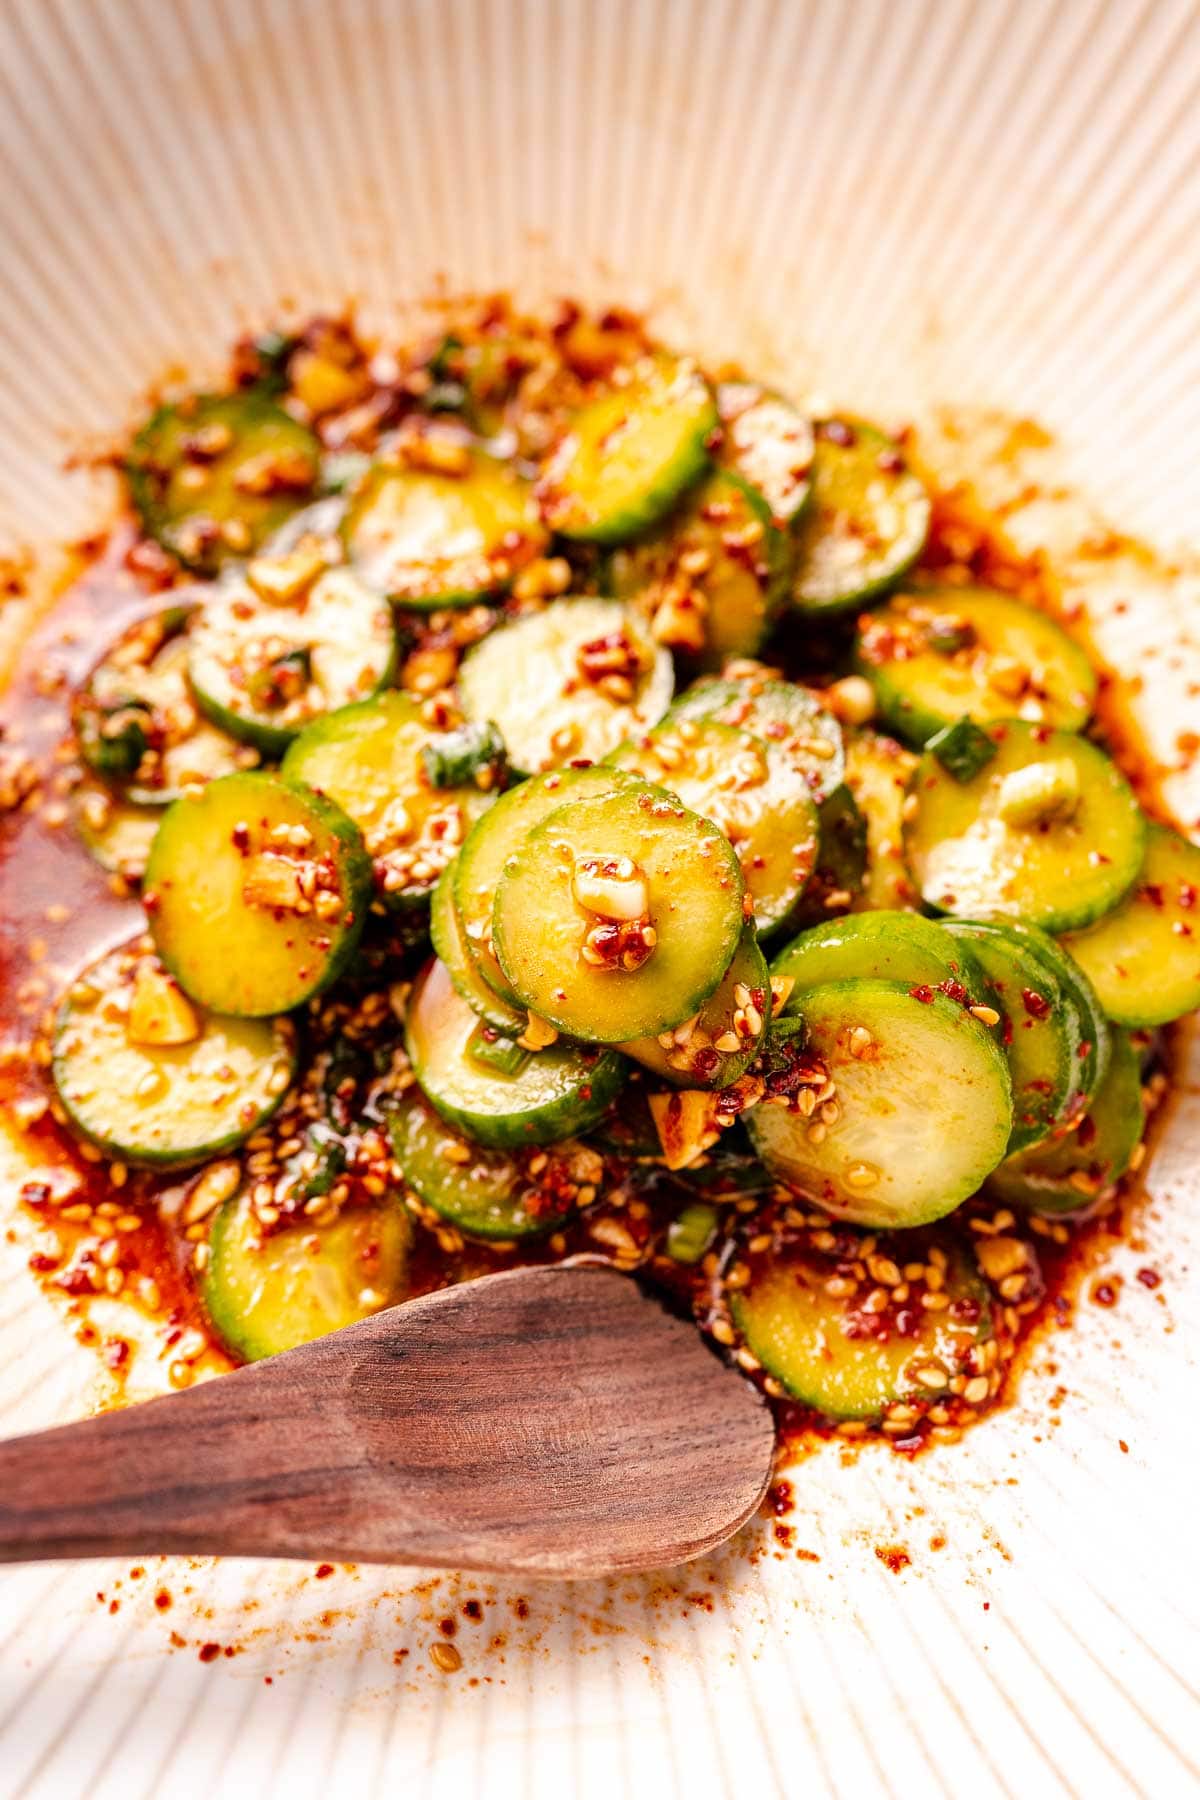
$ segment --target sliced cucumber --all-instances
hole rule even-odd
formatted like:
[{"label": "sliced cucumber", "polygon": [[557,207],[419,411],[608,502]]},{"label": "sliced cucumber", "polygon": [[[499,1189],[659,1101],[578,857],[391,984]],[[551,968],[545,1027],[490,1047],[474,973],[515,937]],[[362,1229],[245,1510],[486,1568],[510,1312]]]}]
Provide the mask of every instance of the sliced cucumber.
[{"label": "sliced cucumber", "polygon": [[841,726],[812,691],[792,683],[764,676],[734,680],[701,680],[673,702],[667,718],[672,722],[684,719],[710,719],[742,729],[784,751],[805,778],[815,801],[820,805],[842,783],[845,765]]},{"label": "sliced cucumber", "polygon": [[412,990],[406,1018],[406,1047],[420,1086],[439,1114],[478,1143],[493,1149],[513,1149],[525,1144],[548,1144],[584,1131],[597,1122],[624,1082],[627,1065],[614,1051],[602,1052],[560,1042],[526,1056],[517,1073],[505,1075],[478,1054],[486,1047],[489,1030],[456,990],[444,965],[435,959],[429,963]]},{"label": "sliced cucumber", "polygon": [[960,783],[926,752],[909,785],[917,807],[904,828],[905,852],[913,881],[926,905],[963,917],[1003,915],[1059,933],[1091,924],[1118,904],[1135,880],[1145,846],[1145,823],[1128,782],[1100,749],[1074,734],[1013,720],[989,726],[998,754],[972,782]]},{"label": "sliced cucumber", "polygon": [[376,463],[358,487],[341,527],[349,560],[367,586],[404,607],[426,610],[471,604],[485,596],[505,590],[521,567],[541,552],[548,540],[530,487],[511,466],[468,441],[457,429],[431,425],[413,444],[417,463],[401,454]]},{"label": "sliced cucumber", "polygon": [[694,1018],[667,1034],[645,1037],[620,1045],[622,1050],[652,1072],[673,1084],[689,1088],[724,1088],[741,1077],[759,1055],[771,1014],[771,992],[767,967],[753,926],[747,926],[724,977]]},{"label": "sliced cucumber", "polygon": [[[920,1303],[928,1289],[923,1280],[904,1282],[902,1297],[875,1308],[879,1284],[868,1274],[863,1278],[865,1244],[850,1231],[841,1231],[831,1252],[801,1242],[749,1257],[750,1283],[730,1297],[732,1317],[749,1350],[794,1399],[831,1418],[877,1420],[894,1404],[931,1403],[950,1397],[952,1380],[979,1373],[973,1350],[992,1336],[992,1321],[986,1286],[961,1251],[955,1251],[936,1291],[949,1297],[949,1304],[926,1310]],[[879,1240],[869,1259],[902,1268],[915,1258],[903,1238]]]},{"label": "sliced cucumber", "polygon": [[556,771],[509,789],[472,829],[457,860],[454,893],[463,939],[480,975],[511,1008],[521,1004],[495,958],[492,942],[492,918],[496,889],[505,866],[533,828],[565,803],[586,800],[626,787],[642,787],[637,778],[607,767]]},{"label": "sliced cucumber", "polygon": [[361,703],[336,710],[313,722],[292,742],[281,767],[281,774],[333,799],[359,828],[373,861],[376,892],[387,905],[405,907],[426,902],[439,876],[455,855],[472,824],[487,810],[495,796],[470,781],[454,788],[434,787],[430,782],[424,753],[436,737],[423,722],[419,705],[407,694],[390,690]]},{"label": "sliced cucumber", "polygon": [[1110,1036],[1097,1000],[1086,979],[1046,932],[1011,921],[947,921],[945,929],[971,950],[987,978],[990,997],[1003,1016],[1002,1040],[1006,1047],[1013,1084],[1014,1122],[1008,1153],[1027,1148],[1076,1120],[1094,1093],[1107,1066]]},{"label": "sliced cucumber", "polygon": [[976,1191],[1004,1154],[1012,1125],[1011,1087],[1003,1048],[962,1005],[940,993],[915,998],[904,983],[862,979],[810,989],[803,1002],[809,1053],[822,1059],[835,1086],[836,1117],[805,1117],[792,1102],[762,1104],[747,1114],[747,1128],[760,1155],[775,1176],[807,1195],[834,1218],[874,1227],[911,1227],[944,1216]]},{"label": "sliced cucumber", "polygon": [[145,531],[190,568],[210,575],[227,559],[251,554],[297,508],[312,498],[318,476],[319,446],[314,434],[269,400],[254,392],[223,396],[194,396],[176,405],[159,408],[134,440],[125,464],[131,495]]},{"label": "sliced cucumber", "polygon": [[409,1186],[426,1206],[470,1237],[486,1240],[511,1241],[540,1236],[559,1227],[579,1205],[589,1204],[596,1196],[593,1165],[603,1171],[597,1154],[574,1146],[501,1151],[483,1149],[447,1124],[419,1093],[412,1091],[389,1116],[388,1125],[394,1152]]},{"label": "sliced cucumber", "polygon": [[1125,1026],[1150,1027],[1165,1024],[1200,1006],[1200,849],[1175,832],[1157,824],[1149,824],[1144,861],[1134,888],[1115,910],[1089,931],[1066,938],[1063,946],[1092,982],[1107,1016]]},{"label": "sliced cucumber", "polygon": [[825,921],[831,914],[846,910],[862,894],[867,870],[867,819],[847,785],[843,783],[818,808],[818,849],[817,862],[794,916],[794,924],[806,925]]},{"label": "sliced cucumber", "polygon": [[90,854],[102,868],[134,883],[140,882],[144,874],[149,852],[162,817],[161,808],[134,805],[115,794],[101,782],[84,782],[73,792],[72,813],[80,838]]},{"label": "sliced cucumber", "polygon": [[406,1208],[395,1199],[345,1207],[333,1223],[317,1227],[312,1222],[266,1231],[244,1194],[227,1202],[216,1215],[210,1237],[210,1253],[202,1284],[203,1303],[214,1330],[233,1354],[248,1363],[292,1349],[371,1315],[408,1297],[412,1224]]},{"label": "sliced cucumber", "polygon": [[74,702],[72,718],[82,757],[98,777],[120,788],[135,805],[162,805],[176,798],[182,790],[254,763],[255,754],[204,718],[197,709],[187,679],[188,645],[185,629],[199,598],[209,590],[198,587],[179,591],[192,597],[137,622],[119,638],[92,672]]},{"label": "sliced cucumber", "polygon": [[299,731],[316,717],[374,695],[390,681],[396,658],[395,630],[389,606],[344,568],[330,569],[291,601],[264,599],[244,576],[230,576],[215,589],[191,627],[188,675],[200,707],[223,729],[274,756],[281,755]]},{"label": "sliced cucumber", "polygon": [[657,723],[670,703],[674,679],[670,655],[653,641],[643,623],[622,603],[601,599],[563,600],[496,629],[466,654],[457,677],[461,704],[469,719],[492,722],[498,727],[514,768],[533,774],[583,761],[599,761],[626,737]]},{"label": "sliced cucumber", "polygon": [[621,381],[577,413],[569,431],[547,462],[540,488],[543,516],[551,529],[567,537],[606,544],[626,540],[655,523],[707,465],[706,441],[719,423],[711,390],[692,362],[661,353],[618,372]]},{"label": "sliced cucumber", "polygon": [[[786,532],[773,522],[767,502],[735,473],[717,469],[694,487],[654,533],[613,554],[608,565],[608,585],[615,596],[637,602],[641,610],[654,615],[657,631],[662,610],[682,610],[690,622],[678,647],[700,655],[705,666],[720,669],[727,659],[754,656],[761,647],[786,596],[792,561],[791,541]],[[674,643],[678,634],[672,626],[666,640]]]},{"label": "sliced cucumber", "polygon": [[735,854],[722,834],[662,789],[641,783],[635,787],[563,806],[535,828],[509,858],[497,886],[492,925],[495,950],[506,977],[523,1004],[567,1034],[585,1041],[618,1043],[667,1031],[696,1013],[721,980],[741,937],[744,919],[742,875]]},{"label": "sliced cucumber", "polygon": [[724,382],[716,388],[716,403],[723,434],[719,457],[724,465],[734,471],[762,497],[775,524],[790,529],[802,512],[810,496],[815,443],[811,422],[786,400],[752,382]]},{"label": "sliced cucumber", "polygon": [[434,950],[445,967],[454,986],[476,1015],[495,1030],[510,1037],[520,1036],[527,1026],[527,1014],[509,1006],[482,976],[476,961],[467,948],[454,895],[457,858],[444,871],[434,889],[430,910],[430,933]]},{"label": "sliced cucumber", "polygon": [[1003,1162],[987,1181],[988,1193],[1010,1205],[1018,1205],[1042,1214],[1072,1213],[1086,1209],[1111,1188],[1128,1167],[1145,1128],[1139,1059],[1126,1031],[1114,1031],[1107,1074],[1075,1130],[1055,1136]]},{"label": "sliced cucumber", "polygon": [[252,1017],[289,1011],[331,983],[344,969],[359,939],[370,898],[371,865],[358,830],[335,803],[265,772],[221,777],[196,796],[179,799],[165,813],[153,845],[145,878],[145,905],[158,954],[191,998],[220,1012]]},{"label": "sliced cucumber", "polygon": [[963,1006],[985,1006],[989,998],[982,970],[968,945],[952,936],[944,927],[919,915],[889,911],[866,911],[829,921],[803,932],[773,958],[771,974],[791,979],[794,985],[782,1012],[787,1016],[805,1015],[807,991],[819,986],[861,978],[878,979],[904,983],[915,996],[938,991]]},{"label": "sliced cucumber", "polygon": [[819,837],[818,813],[805,779],[782,748],[710,719],[683,719],[668,722],[620,747],[610,758],[615,766],[637,773],[675,794],[692,811],[712,821],[731,843],[740,862],[747,892],[753,897],[756,927],[765,936],[791,915],[815,864]]},{"label": "sliced cucumber", "polygon": [[903,811],[910,780],[918,759],[895,740],[883,734],[863,729],[846,738],[846,783],[866,819],[867,863],[860,896],[854,903],[856,909],[912,909],[918,900],[903,857]]},{"label": "sliced cucumber", "polygon": [[818,423],[812,474],[813,500],[798,529],[796,570],[792,592],[796,605],[806,611],[835,611],[856,605],[886,590],[910,568],[922,551],[929,530],[931,503],[924,485],[907,466],[899,445],[872,426],[857,420],[830,419]]},{"label": "sliced cucumber", "polygon": [[296,1064],[295,1032],[287,1020],[225,1018],[193,1007],[141,939],[106,954],[75,979],[58,1013],[53,1054],[53,1077],[61,1102],[76,1129],[111,1156],[135,1163],[164,1166],[189,1163],[230,1150],[251,1135],[275,1112],[293,1077]]},{"label": "sliced cucumber", "polygon": [[1098,676],[1085,650],[1051,617],[1006,594],[982,588],[946,588],[899,595],[861,623],[856,646],[856,663],[873,684],[881,717],[897,733],[920,745],[964,715],[980,723],[1015,717],[1068,730],[1082,730],[1094,707]]}]

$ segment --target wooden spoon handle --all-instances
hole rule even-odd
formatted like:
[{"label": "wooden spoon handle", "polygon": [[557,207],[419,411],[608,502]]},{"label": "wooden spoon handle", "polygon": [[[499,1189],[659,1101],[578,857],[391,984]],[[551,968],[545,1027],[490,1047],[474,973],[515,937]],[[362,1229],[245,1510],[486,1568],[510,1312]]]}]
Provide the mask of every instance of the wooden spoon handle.
[{"label": "wooden spoon handle", "polygon": [[57,1559],[112,1554],[254,1552],[281,1554],[276,1541],[283,1521],[268,1515],[318,1488],[330,1470],[322,1466],[329,1435],[317,1394],[304,1387],[281,1387],[277,1371],[266,1365],[174,1395],[0,1444],[0,1561]]}]

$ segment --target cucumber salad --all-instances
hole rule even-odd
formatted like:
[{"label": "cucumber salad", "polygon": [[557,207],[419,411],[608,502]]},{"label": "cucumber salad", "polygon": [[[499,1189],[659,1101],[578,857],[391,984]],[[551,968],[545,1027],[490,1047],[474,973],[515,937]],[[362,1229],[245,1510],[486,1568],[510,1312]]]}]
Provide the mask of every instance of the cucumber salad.
[{"label": "cucumber salad", "polygon": [[47,1093],[33,1136],[77,1180],[52,1272],[73,1292],[139,1297],[195,1349],[170,1363],[181,1384],[205,1361],[267,1357],[437,1286],[528,1260],[596,1254],[664,1289],[796,1421],[914,1447],[953,1434],[994,1400],[1087,1220],[1113,1215],[1166,1081],[1166,1027],[1200,1004],[1200,854],[1111,755],[1098,667],[1037,582],[982,522],[949,532],[914,438],[877,420],[817,412],[766,379],[655,343],[635,316],[567,307],[539,320],[496,300],[401,352],[365,345],[344,320],[242,341],[220,391],[166,397],[126,450],[127,522],[105,550],[54,762],[68,773],[54,852],[91,869],[97,924],[45,1002],[29,1065]]}]

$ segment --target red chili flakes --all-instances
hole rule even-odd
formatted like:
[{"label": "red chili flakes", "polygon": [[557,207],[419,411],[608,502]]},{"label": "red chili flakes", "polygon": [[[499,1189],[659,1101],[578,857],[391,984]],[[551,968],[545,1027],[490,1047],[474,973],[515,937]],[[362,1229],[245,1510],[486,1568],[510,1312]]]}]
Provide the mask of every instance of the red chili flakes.
[{"label": "red chili flakes", "polygon": [[45,1274],[51,1272],[60,1266],[61,1257],[44,1252],[32,1252],[28,1258],[28,1267],[34,1274]]},{"label": "red chili flakes", "polygon": [[874,1547],[874,1555],[894,1574],[898,1574],[911,1565],[911,1556],[903,1546],[886,1545]]},{"label": "red chili flakes", "polygon": [[160,1611],[168,1611],[173,1603],[171,1593],[162,1587],[155,1593],[154,1600],[155,1607]]},{"label": "red chili flakes", "polygon": [[1021,993],[1022,1002],[1026,1012],[1033,1018],[1040,1021],[1048,1017],[1052,1009],[1051,1003],[1043,996],[1030,988],[1022,988]]},{"label": "red chili flakes", "polygon": [[926,984],[920,984],[909,989],[909,996],[923,1004],[932,1004],[934,1000],[934,990]]},{"label": "red chili flakes", "polygon": [[331,1576],[334,1572],[334,1566],[328,1563],[323,1563],[318,1565],[315,1571],[315,1579],[325,1579]]},{"label": "red chili flakes", "polygon": [[199,1660],[206,1664],[215,1660],[221,1655],[221,1646],[214,1642],[209,1642],[202,1645],[198,1653]]},{"label": "red chili flakes", "polygon": [[1150,1290],[1155,1290],[1161,1285],[1162,1275],[1155,1269],[1151,1267],[1142,1267],[1137,1272],[1137,1280],[1145,1287]]},{"label": "red chili flakes", "polygon": [[856,441],[856,434],[851,426],[843,420],[834,418],[820,422],[817,427],[817,435],[829,442],[842,447],[852,447]]},{"label": "red chili flakes", "polygon": [[969,999],[968,991],[962,983],[953,978],[948,978],[939,985],[939,990],[952,1000],[959,1004],[965,1005]]},{"label": "red chili flakes", "polygon": [[779,1480],[772,1485],[767,1494],[767,1506],[777,1517],[788,1513],[792,1510],[794,1502],[794,1491],[791,1483],[785,1480]]},{"label": "red chili flakes", "polygon": [[1094,1303],[1107,1308],[1115,1306],[1118,1296],[1118,1289],[1111,1281],[1100,1281],[1093,1285],[1091,1292],[1091,1297]]}]

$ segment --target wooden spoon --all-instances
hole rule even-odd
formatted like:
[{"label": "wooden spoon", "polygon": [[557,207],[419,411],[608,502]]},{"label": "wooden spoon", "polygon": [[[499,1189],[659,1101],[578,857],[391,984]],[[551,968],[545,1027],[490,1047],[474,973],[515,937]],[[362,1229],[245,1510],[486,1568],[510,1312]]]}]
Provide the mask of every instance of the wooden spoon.
[{"label": "wooden spoon", "polygon": [[163,1553],[217,1554],[411,1564],[576,1578],[670,1566],[699,1556],[732,1535],[759,1507],[771,1475],[774,1428],[758,1391],[715,1356],[690,1324],[672,1316],[626,1277],[597,1265],[558,1265],[504,1273],[432,1293],[292,1351],[177,1394],[0,1444],[0,1561]]}]

